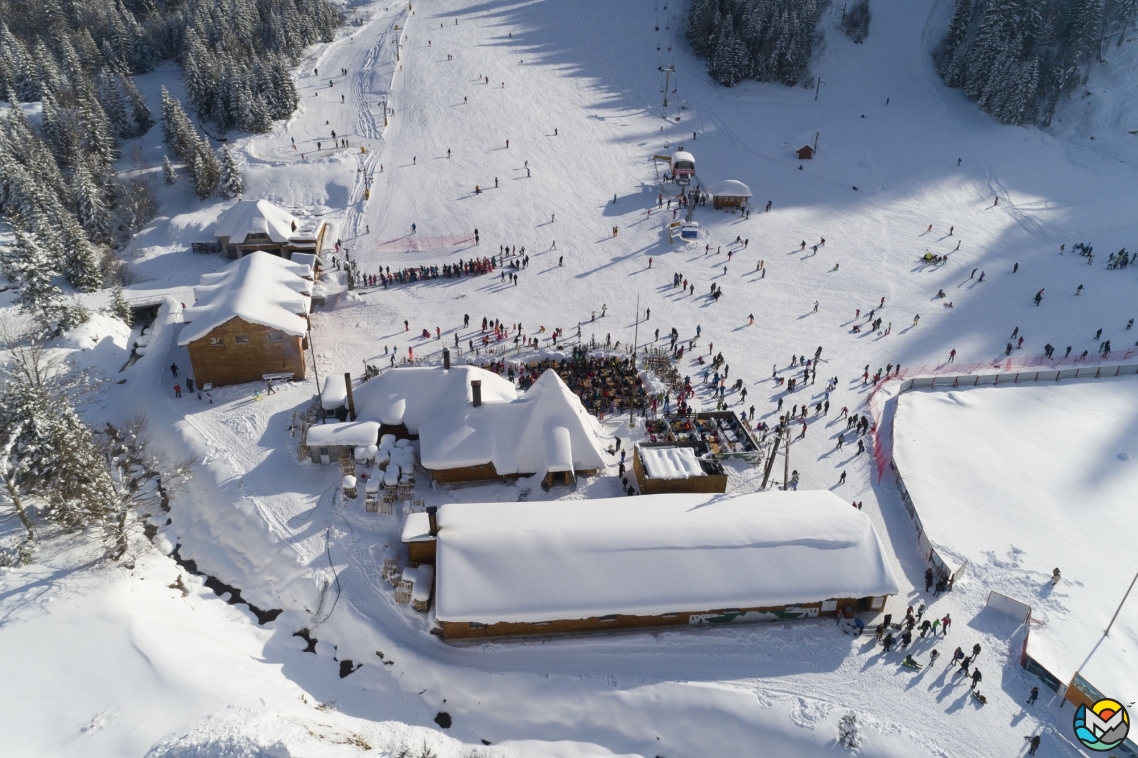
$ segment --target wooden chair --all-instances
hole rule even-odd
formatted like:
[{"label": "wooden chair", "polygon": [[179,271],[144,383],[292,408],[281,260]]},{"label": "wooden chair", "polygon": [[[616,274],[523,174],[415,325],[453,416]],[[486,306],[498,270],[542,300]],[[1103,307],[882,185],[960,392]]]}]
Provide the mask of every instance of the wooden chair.
[{"label": "wooden chair", "polygon": [[408,604],[411,599],[413,585],[411,582],[400,579],[399,583],[395,586],[395,597],[397,602],[401,604]]}]

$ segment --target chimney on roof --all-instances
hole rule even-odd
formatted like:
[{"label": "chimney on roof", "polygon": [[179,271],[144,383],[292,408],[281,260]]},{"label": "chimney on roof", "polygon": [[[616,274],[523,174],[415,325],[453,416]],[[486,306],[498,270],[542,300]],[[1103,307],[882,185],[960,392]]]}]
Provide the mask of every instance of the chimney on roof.
[{"label": "chimney on roof", "polygon": [[442,351],[443,367],[445,370],[449,370],[451,367],[451,363],[450,352],[448,348],[444,347]]},{"label": "chimney on roof", "polygon": [[430,506],[426,508],[429,525],[429,535],[433,537],[437,537],[439,532],[439,528],[437,514],[438,506]]},{"label": "chimney on roof", "polygon": [[346,393],[347,406],[349,413],[349,420],[354,421],[356,420],[356,413],[352,388],[351,374],[345,371],[344,378]]},{"label": "chimney on roof", "polygon": [[481,380],[471,380],[473,407],[479,407],[482,405],[481,386]]}]

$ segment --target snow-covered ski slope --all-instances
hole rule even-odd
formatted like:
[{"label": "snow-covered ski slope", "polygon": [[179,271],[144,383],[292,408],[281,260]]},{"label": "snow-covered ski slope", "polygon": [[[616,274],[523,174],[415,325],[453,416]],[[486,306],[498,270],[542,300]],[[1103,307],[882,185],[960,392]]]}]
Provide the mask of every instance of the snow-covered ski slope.
[{"label": "snow-covered ski slope", "polygon": [[[1023,735],[1047,729],[1039,756],[1078,755],[1067,739],[1070,714],[1047,696],[1028,710],[1020,706],[1034,680],[1016,666],[1016,625],[980,612],[998,566],[974,565],[953,592],[934,601],[915,590],[925,565],[895,491],[853,444],[834,452],[840,407],[864,414],[863,368],[940,366],[955,348],[958,363],[994,363],[1016,325],[1027,339],[1013,357],[1039,356],[1045,343],[1095,352],[1094,330],[1125,349],[1134,270],[1105,271],[1106,253],[1134,243],[1134,150],[1122,136],[1091,142],[1087,132],[1001,127],[939,81],[928,56],[952,13],[949,0],[875,0],[870,37],[856,46],[837,29],[840,6],[827,10],[817,65],[820,91],[747,83],[729,90],[713,85],[679,40],[684,6],[662,0],[421,1],[363,6],[371,20],[317,49],[298,69],[301,111],[267,135],[236,140],[248,177],[246,196],[332,217],[365,270],[458,262],[514,244],[531,256],[516,288],[493,276],[435,280],[357,294],[312,317],[319,375],[360,370],[363,359],[386,363],[384,347],[430,355],[442,344],[413,336],[439,325],[444,344],[473,339],[482,317],[573,333],[632,340],[640,298],[639,342],[676,327],[684,341],[702,333],[696,354],[722,351],[759,417],[773,424],[779,395],[769,372],[823,346],[820,383],[785,397],[785,406],[822,402],[826,377],[838,377],[828,416],[816,417],[791,454],[804,488],[830,488],[863,506],[888,544],[904,592],[888,608],[897,618],[921,599],[956,620],[936,667],[915,675],[868,644],[818,623],[456,646],[428,637],[424,618],[396,604],[377,570],[399,536],[397,523],[333,505],[338,469],[297,463],[287,422],[315,391],[311,379],[255,403],[249,386],[217,390],[212,404],[173,397],[167,364],[189,362],[179,349],[139,362],[90,409],[95,419],[146,410],[162,445],[203,455],[203,470],[176,504],[166,538],[260,607],[285,609],[263,632],[242,635],[251,672],[272,666],[288,680],[261,676],[253,717],[229,710],[177,739],[205,755],[238,730],[258,735],[271,746],[256,755],[317,754],[276,727],[293,683],[350,717],[427,727],[438,710],[455,719],[449,735],[490,755],[833,755],[839,717],[853,709],[864,724],[864,756],[983,756],[1019,754]],[[45,680],[0,717],[24,754],[127,755],[222,708],[234,695],[211,672],[227,658],[204,646],[181,662],[163,646],[105,647],[105,654],[134,664],[155,653],[210,696],[161,720],[147,719],[142,694],[84,689],[55,720],[29,718],[55,695]],[[173,291],[183,300],[200,273],[224,262],[187,252],[226,204],[197,205],[183,183],[162,191],[163,216],[138,239],[139,293]],[[696,245],[668,244],[651,157],[682,145],[695,155],[702,180],[741,179],[756,193],[750,219],[699,207],[694,214],[708,235]],[[955,646],[980,642],[987,705],[980,709],[944,664]],[[5,575],[0,608],[23,604],[0,629],[0,645],[40,607],[22,599],[49,578],[23,571]],[[614,470],[571,491],[532,492],[528,497],[610,497],[620,493]],[[516,487],[484,487],[428,494],[429,502],[518,499]],[[1124,84],[1089,117],[1106,129],[1125,121]],[[49,656],[63,640],[25,627],[16,645],[31,656]],[[108,742],[137,729],[127,748],[96,741],[83,720],[110,705],[121,715],[98,723]],[[730,471],[732,492],[757,488],[758,472],[741,466]],[[882,333],[850,331],[884,298]],[[659,65],[677,66],[665,120]],[[404,741],[400,727],[382,729],[372,743],[393,750]],[[320,639],[313,659],[291,632],[304,626]],[[237,617],[206,621],[221,647]],[[152,632],[156,621],[145,613],[113,625]],[[1096,246],[1095,265],[1069,252],[1076,240]],[[162,161],[155,129],[142,143],[149,161]],[[792,152],[817,136],[819,153],[799,162]],[[366,664],[342,681],[334,657]],[[945,267],[924,266],[924,252],[953,253]],[[691,281],[695,297],[670,288],[674,271]],[[159,344],[174,344],[178,329],[176,306]],[[354,754],[358,748],[326,742],[327,755]],[[332,129],[352,147],[330,153]],[[628,439],[627,425],[610,419],[606,429]],[[1113,66],[1109,76],[1128,83],[1134,72]],[[713,282],[726,292],[716,304],[706,297]],[[922,641],[913,653],[925,661],[934,643]],[[437,749],[463,755],[461,746],[440,740]],[[749,245],[726,260],[736,235]],[[168,69],[142,83],[149,95]],[[382,100],[396,111],[383,128]],[[680,372],[697,376],[689,353]]]}]

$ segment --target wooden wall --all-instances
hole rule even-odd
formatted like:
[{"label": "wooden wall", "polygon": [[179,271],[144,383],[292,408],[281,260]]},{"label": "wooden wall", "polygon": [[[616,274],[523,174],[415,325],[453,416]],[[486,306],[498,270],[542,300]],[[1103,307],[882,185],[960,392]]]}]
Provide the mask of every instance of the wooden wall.
[{"label": "wooden wall", "polygon": [[442,483],[464,483],[480,481],[493,481],[501,478],[496,472],[492,463],[488,463],[479,465],[447,469],[432,469],[430,472],[433,480]]},{"label": "wooden wall", "polygon": [[414,563],[435,565],[436,559],[436,550],[437,540],[432,539],[427,541],[416,541],[408,542],[409,552],[409,560]]},{"label": "wooden wall", "polygon": [[[304,338],[281,333],[281,341],[270,341],[270,332],[281,332],[261,325],[248,323],[239,317],[235,317],[188,346],[195,380],[199,386],[208,383],[219,386],[261,381],[264,373],[293,372],[295,380],[306,378],[306,363],[303,350]],[[237,335],[248,335],[249,343],[236,344]],[[221,346],[211,346],[211,338],[220,337],[223,341]]]},{"label": "wooden wall", "polygon": [[[650,616],[643,616],[618,614],[603,621],[599,616],[582,619],[558,620],[543,623],[515,622],[505,622],[473,627],[467,622],[440,621],[445,640],[524,636],[559,635],[563,634],[668,627],[680,627],[695,626],[689,622],[693,615],[716,613],[716,611],[699,611]],[[739,609],[744,612],[773,612],[783,610],[784,606],[779,607]],[[820,608],[821,602],[795,605],[799,608]],[[820,612],[819,616],[834,616],[837,612]],[[838,608],[857,601],[839,602]],[[728,623],[713,626],[731,626]]]}]

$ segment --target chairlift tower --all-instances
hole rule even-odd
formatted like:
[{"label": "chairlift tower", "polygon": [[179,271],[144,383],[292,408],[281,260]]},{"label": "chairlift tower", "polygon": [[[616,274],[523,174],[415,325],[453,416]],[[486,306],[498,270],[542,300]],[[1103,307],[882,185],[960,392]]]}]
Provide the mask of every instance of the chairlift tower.
[{"label": "chairlift tower", "polygon": [[664,73],[666,77],[663,102],[663,107],[668,107],[668,98],[670,83],[670,76],[676,74],[674,65],[670,64],[667,66],[659,66],[658,70]]}]

